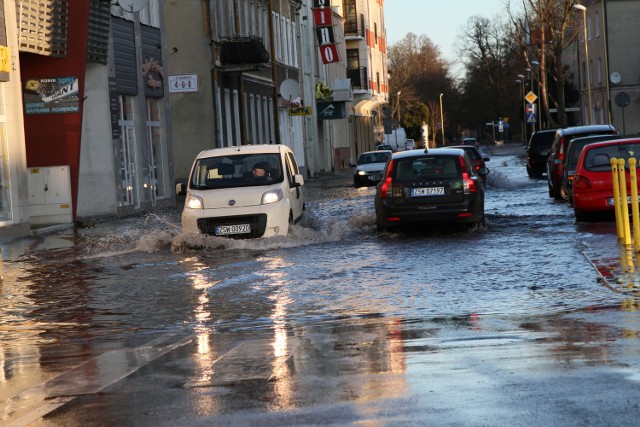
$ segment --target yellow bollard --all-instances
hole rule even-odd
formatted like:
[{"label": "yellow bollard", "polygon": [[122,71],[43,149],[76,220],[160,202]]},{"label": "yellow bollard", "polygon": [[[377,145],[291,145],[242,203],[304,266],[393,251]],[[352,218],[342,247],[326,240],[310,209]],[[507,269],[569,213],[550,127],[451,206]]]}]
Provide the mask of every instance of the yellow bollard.
[{"label": "yellow bollard", "polygon": [[614,208],[616,224],[617,234],[618,239],[622,239],[624,235],[622,227],[622,221],[620,213],[621,204],[620,201],[620,189],[619,182],[618,163],[616,157],[610,159],[612,171],[613,196],[614,204]]},{"label": "yellow bollard", "polygon": [[625,245],[631,245],[630,227],[629,218],[628,200],[627,193],[626,179],[625,166],[625,159],[618,159],[618,172],[620,180],[620,192],[621,218],[623,222],[623,230],[624,234],[623,236]]},{"label": "yellow bollard", "polygon": [[633,232],[634,252],[640,252],[640,210],[638,204],[637,170],[636,169],[638,160],[632,157],[627,161],[629,162],[630,174],[631,201],[633,224]]}]

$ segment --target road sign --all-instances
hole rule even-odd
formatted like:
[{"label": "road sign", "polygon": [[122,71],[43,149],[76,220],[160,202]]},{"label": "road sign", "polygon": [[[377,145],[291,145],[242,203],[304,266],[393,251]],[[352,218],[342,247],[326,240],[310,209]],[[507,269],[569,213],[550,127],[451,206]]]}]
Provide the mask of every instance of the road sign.
[{"label": "road sign", "polygon": [[525,108],[526,116],[526,123],[536,123],[537,121],[535,104],[529,103],[530,104],[526,104]]},{"label": "road sign", "polygon": [[538,97],[537,98],[536,94],[531,91],[530,92],[529,91],[525,97],[525,100],[530,104],[534,104]]}]

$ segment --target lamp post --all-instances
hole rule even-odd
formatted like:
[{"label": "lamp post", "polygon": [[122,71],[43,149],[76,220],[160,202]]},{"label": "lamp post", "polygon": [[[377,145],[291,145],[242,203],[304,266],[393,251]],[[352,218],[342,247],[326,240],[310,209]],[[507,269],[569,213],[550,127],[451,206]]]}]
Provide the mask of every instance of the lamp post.
[{"label": "lamp post", "polygon": [[583,17],[584,44],[585,46],[585,64],[587,84],[588,109],[589,113],[589,124],[593,124],[593,114],[591,94],[590,66],[589,60],[589,56],[587,34],[587,28],[586,7],[580,4],[574,4],[572,8],[582,11]]},{"label": "lamp post", "polygon": [[443,106],[443,93],[440,93],[439,97],[440,103],[441,124],[442,146],[445,146],[445,138],[444,125]]},{"label": "lamp post", "polygon": [[524,97],[524,93],[525,87],[524,89],[525,82],[524,84],[524,79],[525,75],[519,74],[517,80],[514,81],[519,84],[520,84],[521,88],[521,96],[523,107],[523,117],[521,125],[522,125],[521,138],[522,136],[522,144],[526,144],[526,106]]},{"label": "lamp post", "polygon": [[397,97],[396,102],[397,102],[398,120],[398,127],[401,127],[400,122],[401,118],[400,103],[400,96],[402,92],[403,91],[398,91],[397,93]]}]

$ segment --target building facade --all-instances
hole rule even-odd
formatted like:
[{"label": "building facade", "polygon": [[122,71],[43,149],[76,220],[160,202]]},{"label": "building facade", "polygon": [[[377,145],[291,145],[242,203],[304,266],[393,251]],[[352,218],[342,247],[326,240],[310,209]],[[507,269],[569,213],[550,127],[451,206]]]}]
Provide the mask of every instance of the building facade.
[{"label": "building facade", "polygon": [[[640,61],[640,57],[629,53],[640,50],[640,31],[635,20],[640,13],[640,2],[629,0],[589,0],[581,3],[586,7],[584,13],[576,8],[576,20],[580,25],[578,29],[581,33],[576,47],[578,60],[577,72],[581,103],[582,122],[596,124],[611,123],[621,132],[628,135],[640,135]],[[586,28],[586,46],[584,33]]]},{"label": "building facade", "polygon": [[22,101],[18,30],[17,25],[16,3],[12,1],[0,1],[0,241],[25,235],[30,232],[29,201],[27,175],[27,154],[24,133],[24,123],[22,105]]}]

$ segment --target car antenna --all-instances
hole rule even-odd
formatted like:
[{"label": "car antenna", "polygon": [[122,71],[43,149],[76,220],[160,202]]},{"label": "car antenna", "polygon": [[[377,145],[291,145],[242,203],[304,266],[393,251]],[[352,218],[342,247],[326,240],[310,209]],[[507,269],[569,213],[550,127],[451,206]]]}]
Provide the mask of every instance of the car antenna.
[{"label": "car antenna", "polygon": [[424,153],[427,154],[428,154],[428,147],[425,146]]}]

